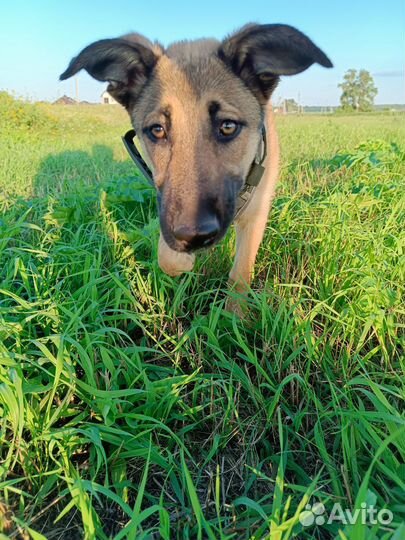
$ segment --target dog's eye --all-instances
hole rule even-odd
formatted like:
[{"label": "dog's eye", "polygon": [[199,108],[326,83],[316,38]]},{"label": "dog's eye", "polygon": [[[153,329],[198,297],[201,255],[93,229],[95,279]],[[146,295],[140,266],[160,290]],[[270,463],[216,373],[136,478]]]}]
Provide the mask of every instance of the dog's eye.
[{"label": "dog's eye", "polygon": [[153,139],[157,140],[161,140],[166,138],[166,134],[165,130],[162,125],[157,124],[153,124],[149,129],[149,131]]},{"label": "dog's eye", "polygon": [[239,124],[234,121],[230,120],[225,120],[223,121],[222,121],[219,127],[219,131],[221,136],[227,138],[227,137],[231,137],[237,134],[239,128]]}]

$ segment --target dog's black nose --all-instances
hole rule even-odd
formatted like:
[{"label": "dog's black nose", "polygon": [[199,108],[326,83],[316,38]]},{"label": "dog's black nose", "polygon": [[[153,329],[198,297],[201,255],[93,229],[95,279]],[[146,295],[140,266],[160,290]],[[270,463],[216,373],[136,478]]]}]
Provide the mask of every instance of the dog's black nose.
[{"label": "dog's black nose", "polygon": [[195,227],[184,225],[179,225],[174,229],[173,234],[177,241],[182,242],[186,250],[193,250],[211,245],[215,240],[220,230],[220,225],[217,218],[214,217],[204,222],[200,223]]}]

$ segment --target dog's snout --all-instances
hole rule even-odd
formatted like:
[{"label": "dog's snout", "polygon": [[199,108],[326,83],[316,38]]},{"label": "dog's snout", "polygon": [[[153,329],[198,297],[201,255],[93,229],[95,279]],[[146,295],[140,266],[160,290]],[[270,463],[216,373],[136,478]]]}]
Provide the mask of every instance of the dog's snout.
[{"label": "dog's snout", "polygon": [[220,223],[216,217],[211,217],[211,218],[198,224],[197,228],[186,225],[179,225],[174,229],[173,234],[177,241],[182,243],[186,250],[193,250],[209,246],[214,243],[220,231]]},{"label": "dog's snout", "polygon": [[165,185],[158,195],[159,216],[163,235],[166,242],[171,249],[180,252],[192,252],[196,250],[212,246],[223,238],[235,214],[236,198],[239,191],[237,187],[243,183],[239,177],[230,176],[207,178],[201,175],[198,185],[194,186],[195,190],[190,196],[181,184],[178,190],[175,182],[166,181]]}]

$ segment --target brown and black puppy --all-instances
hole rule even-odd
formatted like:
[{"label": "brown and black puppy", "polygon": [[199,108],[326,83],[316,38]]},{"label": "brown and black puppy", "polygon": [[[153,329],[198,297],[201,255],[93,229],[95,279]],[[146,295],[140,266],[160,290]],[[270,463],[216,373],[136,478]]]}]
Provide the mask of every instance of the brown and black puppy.
[{"label": "brown and black puppy", "polygon": [[151,169],[158,194],[161,235],[159,243],[159,264],[164,271],[173,276],[192,269],[195,249],[212,245],[223,237],[235,217],[236,201],[258,152],[263,126],[267,133],[267,158],[263,177],[235,223],[237,237],[236,256],[230,277],[241,291],[249,284],[258,248],[262,239],[277,179],[279,151],[269,99],[281,76],[300,73],[315,63],[332,68],[330,60],[310,39],[293,27],[278,24],[268,25],[250,24],[221,41],[209,39],[174,43],[166,49],[138,34],[131,34],[115,39],[105,39],[91,44],[73,59],[60,79],[67,79],[83,68],[95,79],[109,82],[108,92],[127,109],[141,144],[144,155]]}]

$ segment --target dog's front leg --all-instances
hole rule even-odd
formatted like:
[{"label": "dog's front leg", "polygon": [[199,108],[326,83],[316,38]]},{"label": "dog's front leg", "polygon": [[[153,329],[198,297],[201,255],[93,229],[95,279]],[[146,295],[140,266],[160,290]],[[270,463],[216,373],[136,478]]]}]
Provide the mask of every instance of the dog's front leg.
[{"label": "dog's front leg", "polygon": [[264,201],[257,200],[251,201],[252,207],[246,210],[256,209],[257,213],[249,212],[249,217],[244,215],[243,218],[248,218],[235,223],[236,237],[236,251],[234,263],[231,271],[229,275],[230,285],[243,296],[237,298],[228,296],[225,308],[243,318],[246,311],[247,294],[249,290],[251,281],[253,274],[254,266],[258,250],[263,237],[271,204],[271,199]]},{"label": "dog's front leg", "polygon": [[170,248],[164,239],[162,233],[160,233],[158,248],[158,262],[161,269],[167,274],[173,277],[177,276],[184,272],[191,271],[193,268],[195,260],[195,255],[193,254],[178,252]]},{"label": "dog's front leg", "polygon": [[[275,193],[278,178],[279,162],[279,146],[277,133],[275,128],[273,112],[269,103],[267,110],[266,119],[267,145],[267,159],[265,165],[265,172],[259,185],[254,192],[251,199],[239,218],[235,221],[236,237],[236,253],[234,263],[229,277],[237,292],[244,293],[248,291],[252,276],[257,253],[263,237],[270,209]],[[229,308],[240,312],[234,301],[229,301]]]},{"label": "dog's front leg", "polygon": [[229,276],[231,283],[235,285],[236,292],[244,293],[249,289],[257,253],[263,237],[271,204],[271,199],[261,200],[255,197],[249,204],[248,215],[243,215],[239,221],[235,223],[236,237],[236,253],[233,266]]}]

